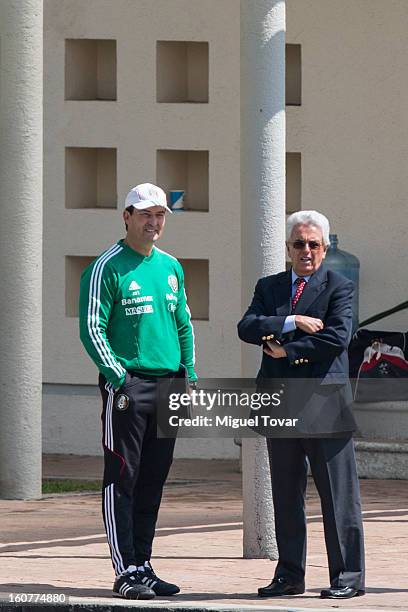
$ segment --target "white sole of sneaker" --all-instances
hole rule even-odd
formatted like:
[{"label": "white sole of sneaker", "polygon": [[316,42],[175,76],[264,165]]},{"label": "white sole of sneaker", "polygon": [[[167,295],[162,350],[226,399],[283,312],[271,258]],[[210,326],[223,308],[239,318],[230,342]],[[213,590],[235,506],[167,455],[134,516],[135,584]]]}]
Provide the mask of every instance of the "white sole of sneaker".
[{"label": "white sole of sneaker", "polygon": [[112,592],[113,597],[119,598],[127,600],[150,600],[155,598],[155,595],[148,594],[144,593],[140,593],[136,595],[130,597],[126,597],[126,596],[121,594],[114,591]]}]

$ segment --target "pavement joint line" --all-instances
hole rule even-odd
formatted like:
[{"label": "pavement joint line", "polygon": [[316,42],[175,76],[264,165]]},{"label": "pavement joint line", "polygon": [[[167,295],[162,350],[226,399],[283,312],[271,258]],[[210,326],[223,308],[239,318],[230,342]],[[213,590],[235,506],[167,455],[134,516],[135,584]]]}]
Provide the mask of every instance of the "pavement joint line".
[{"label": "pavement joint line", "polygon": [[[390,512],[390,511],[394,513],[398,512],[401,513],[408,513],[408,508],[395,509],[393,508],[391,509],[387,509],[381,510],[379,509],[362,511],[363,518],[364,516],[368,516],[372,514],[379,514],[377,515],[386,514]],[[322,518],[322,514],[318,514],[316,515],[308,515],[307,517],[308,521],[309,519]]]},{"label": "pavement joint line", "polygon": [[[52,544],[67,541],[79,541],[103,538],[107,536],[104,532],[99,534],[91,534],[87,536],[78,536],[46,540],[19,542],[10,542],[6,544],[0,544],[0,550],[12,546],[28,545],[47,544]],[[205,528],[228,527],[243,527],[243,522],[231,522],[229,523],[219,523],[196,525],[188,525],[176,527],[162,527],[155,530],[157,532],[170,532],[179,531],[180,529],[199,530]]]},{"label": "pavement joint line", "polygon": [[[0,550],[12,546],[29,545],[62,543],[65,541],[79,541],[99,539],[107,536],[104,532],[99,534],[91,534],[87,536],[78,536],[63,538],[47,540],[15,542],[10,542],[6,544],[0,544]],[[197,530],[205,528],[228,527],[243,527],[243,522],[231,522],[229,523],[217,523],[197,525],[187,525],[175,527],[165,527],[157,528],[155,532],[174,532],[182,529]],[[373,514],[380,515],[389,513],[391,510],[381,510],[377,509],[362,512],[363,517],[368,516]],[[401,509],[392,509],[392,514],[393,513],[408,513],[408,509],[406,507]],[[308,515],[307,520],[323,518],[321,514],[317,514],[315,515]]]}]

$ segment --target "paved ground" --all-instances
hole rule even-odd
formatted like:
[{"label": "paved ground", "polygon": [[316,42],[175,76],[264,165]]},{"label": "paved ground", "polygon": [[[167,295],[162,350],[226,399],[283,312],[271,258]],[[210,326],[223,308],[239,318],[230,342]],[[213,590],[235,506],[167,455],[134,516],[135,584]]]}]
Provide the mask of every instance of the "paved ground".
[{"label": "paved ground", "polygon": [[[319,590],[329,584],[319,503],[312,482],[308,488],[308,555],[307,592],[302,596],[278,599],[260,600],[254,596],[258,587],[270,582],[275,563],[267,560],[242,560],[242,510],[240,477],[237,464],[232,461],[177,460],[174,465],[164,497],[154,549],[154,566],[159,574],[181,584],[183,593],[170,600],[157,599],[148,609],[161,605],[168,609],[224,609],[234,610],[299,609],[393,610],[408,611],[408,481],[363,480],[362,487],[367,553],[367,596],[338,603],[318,598]],[[54,496],[35,501],[0,501],[0,589],[5,601],[9,601],[9,594],[50,593],[65,595],[74,604],[100,603],[106,607],[123,603],[111,597],[112,572],[100,514],[100,495],[83,494]],[[45,458],[44,475],[55,476],[96,478],[101,474],[100,459],[56,456]],[[135,603],[131,606],[147,609],[145,605]]]}]

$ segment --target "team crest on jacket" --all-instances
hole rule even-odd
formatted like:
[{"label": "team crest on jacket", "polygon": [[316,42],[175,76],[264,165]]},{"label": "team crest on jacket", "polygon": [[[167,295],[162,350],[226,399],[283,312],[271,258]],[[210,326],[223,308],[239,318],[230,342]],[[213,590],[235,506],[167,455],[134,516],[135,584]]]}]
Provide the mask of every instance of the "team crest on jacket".
[{"label": "team crest on jacket", "polygon": [[125,394],[119,394],[115,399],[115,406],[118,411],[124,411],[128,408],[129,404],[129,396]]},{"label": "team crest on jacket", "polygon": [[176,276],[174,275],[169,275],[168,277],[168,281],[169,285],[174,292],[177,292],[178,290],[178,281]]}]

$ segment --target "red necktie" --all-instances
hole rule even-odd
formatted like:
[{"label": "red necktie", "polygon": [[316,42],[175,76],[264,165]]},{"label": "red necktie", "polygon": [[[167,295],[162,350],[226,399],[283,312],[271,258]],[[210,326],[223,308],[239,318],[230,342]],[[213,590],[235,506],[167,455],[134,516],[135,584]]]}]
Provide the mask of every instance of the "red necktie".
[{"label": "red necktie", "polygon": [[303,291],[306,284],[306,280],[302,277],[298,277],[295,282],[297,286],[296,291],[292,299],[292,313],[294,312],[296,305],[298,302],[301,296]]}]

